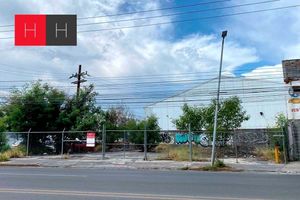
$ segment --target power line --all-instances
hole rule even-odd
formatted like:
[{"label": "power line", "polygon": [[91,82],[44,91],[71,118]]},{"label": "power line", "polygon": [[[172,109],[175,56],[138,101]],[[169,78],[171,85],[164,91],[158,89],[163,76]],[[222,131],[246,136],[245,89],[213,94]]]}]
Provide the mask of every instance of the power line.
[{"label": "power line", "polygon": [[[151,75],[144,74],[138,75],[118,76],[119,77],[113,76],[92,76],[88,79],[92,80],[99,79],[111,80],[115,80],[132,79],[132,78],[137,79],[143,79],[148,78],[152,80],[154,79],[152,78],[173,78],[182,77],[182,76],[186,78],[189,75],[194,76],[192,75],[197,75],[211,76],[209,75],[215,76],[216,72],[201,72],[197,71],[199,72],[195,72],[175,73],[155,74],[149,74]],[[20,74],[18,73],[26,74],[39,77],[44,74],[45,72],[46,71],[41,71],[38,73],[36,73],[40,71],[35,71],[36,72],[26,70],[25,68],[21,70],[19,66],[17,66],[2,64],[0,62],[0,66],[6,67],[9,69],[7,70],[1,69],[0,71],[7,73],[11,73]],[[243,69],[234,69],[232,73],[245,73],[249,72],[249,70]],[[62,76],[67,77],[69,73],[55,73],[49,72],[49,75]],[[282,74],[282,72],[268,72],[268,74],[277,75]],[[227,72],[231,73],[230,71],[224,70],[223,69],[223,73]],[[13,81],[1,81],[0,79],[0,82],[15,82]],[[39,78],[39,80],[52,80],[50,79],[41,79]],[[33,81],[31,80],[24,80],[23,82],[29,81]],[[66,80],[64,79],[54,79],[57,80]]]},{"label": "power line", "polygon": [[[281,1],[279,0],[267,0],[269,1],[252,2],[254,3],[241,4],[230,6],[214,8],[198,10],[189,11],[185,12],[181,12],[168,14],[152,16],[145,17],[139,18],[124,19],[118,20],[109,21],[99,22],[86,23],[82,24],[78,24],[78,28],[80,26],[86,26],[103,24],[107,24],[121,22],[128,22],[140,20],[154,19],[158,18],[174,16],[183,15],[193,14],[197,13],[213,11],[229,9],[234,8],[250,6],[257,5],[265,4],[275,2]],[[10,32],[14,32],[14,30],[2,30],[4,31],[0,31],[0,33],[3,32],[3,33]]]},{"label": "power line", "polygon": [[300,4],[296,5],[288,6],[272,8],[268,9],[264,9],[249,11],[235,13],[229,14],[218,15],[206,17],[198,18],[193,18],[182,20],[178,20],[165,22],[155,23],[145,24],[141,25],[125,26],[110,28],[99,29],[89,30],[79,31],[78,33],[98,32],[104,31],[117,30],[124,29],[137,28],[153,26],[161,25],[182,23],[186,22],[197,21],[213,19],[235,16],[251,14],[256,13],[266,12],[273,11],[288,9],[299,7],[300,7]]},{"label": "power line", "polygon": [[189,11],[185,12],[181,12],[168,14],[152,16],[145,17],[139,18],[126,19],[109,21],[99,22],[88,23],[82,24],[77,25],[79,26],[85,26],[101,24],[105,24],[121,22],[127,22],[141,20],[153,19],[158,18],[174,16],[192,14],[204,12],[214,11],[228,9],[242,7],[250,6],[254,5],[258,5],[275,2],[279,1],[281,0],[268,0],[268,1],[249,3],[245,4],[241,4],[230,6],[214,8],[198,10]]},{"label": "power line", "polygon": [[177,6],[169,7],[154,9],[146,10],[131,12],[127,12],[115,14],[106,15],[98,16],[87,17],[77,18],[80,19],[85,19],[98,18],[111,17],[127,15],[137,14],[150,12],[166,10],[176,9],[192,7],[200,6],[205,5],[220,3],[231,1],[232,0],[216,0],[218,1],[214,1],[202,2],[193,4],[189,4]]},{"label": "power line", "polygon": [[[130,12],[126,12],[114,14],[111,14],[99,16],[81,17],[77,19],[79,20],[91,19],[98,18],[111,17],[127,15],[137,14],[150,12],[166,10],[177,9],[183,8],[194,7],[204,5],[214,4],[219,3],[228,2],[232,0],[217,0],[215,1],[203,2],[191,4],[186,4],[178,6],[168,7],[155,9],[145,10]],[[12,24],[8,24],[10,25],[1,25],[0,27],[11,27],[15,26]]]},{"label": "power line", "polygon": [[[110,28],[96,29],[92,30],[88,30],[78,31],[78,33],[100,32],[105,31],[110,31],[115,30],[126,29],[137,28],[154,26],[161,25],[184,23],[186,22],[199,21],[212,19],[216,19],[226,17],[236,16],[243,15],[258,13],[273,11],[288,9],[300,7],[300,4],[296,4],[298,5],[295,5],[280,7],[265,9],[256,10],[250,11],[240,12],[228,14],[218,15],[206,17],[198,18],[193,18],[182,20],[178,20],[163,22],[146,24],[129,26],[123,26]],[[15,37],[2,37],[1,39],[12,39]]]}]

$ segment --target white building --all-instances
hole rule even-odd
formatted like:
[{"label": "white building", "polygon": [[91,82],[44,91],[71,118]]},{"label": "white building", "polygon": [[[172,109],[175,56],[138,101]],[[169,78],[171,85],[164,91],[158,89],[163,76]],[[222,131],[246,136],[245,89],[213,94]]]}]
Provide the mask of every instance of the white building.
[{"label": "white building", "polygon": [[[287,114],[287,102],[289,97],[286,86],[280,82],[269,81],[265,79],[257,79],[242,77],[222,77],[220,94],[220,98],[223,99],[233,96],[237,96],[243,101],[242,106],[250,116],[249,120],[244,122],[241,128],[246,129],[256,129],[272,127],[275,125],[276,119],[275,117],[280,113]],[[176,126],[172,123],[173,119],[178,119],[182,112],[181,108],[185,102],[190,105],[205,106],[211,102],[211,99],[216,97],[218,79],[215,78],[201,84],[191,89],[174,96],[168,98],[145,107],[146,116],[153,114],[158,117],[161,129],[166,130],[176,130]]]}]

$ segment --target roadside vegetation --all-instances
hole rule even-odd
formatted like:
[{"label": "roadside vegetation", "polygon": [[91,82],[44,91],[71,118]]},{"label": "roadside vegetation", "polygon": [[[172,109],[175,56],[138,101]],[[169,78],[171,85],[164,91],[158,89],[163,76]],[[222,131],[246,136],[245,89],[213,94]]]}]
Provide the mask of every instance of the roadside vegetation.
[{"label": "roadside vegetation", "polygon": [[224,162],[220,160],[216,160],[214,164],[215,165],[210,165],[199,168],[199,170],[208,171],[220,171],[231,170],[231,167],[226,166]]},{"label": "roadside vegetation", "polygon": [[258,159],[266,161],[274,161],[274,148],[269,148],[266,147],[262,148],[256,148],[255,151],[255,155],[256,155]]},{"label": "roadside vegetation", "polygon": [[[288,120],[284,114],[282,113],[281,113],[276,116],[276,126],[269,130],[268,136],[270,141],[267,147],[263,147],[257,148],[255,150],[255,154],[258,158],[258,159],[266,161],[275,161],[275,145],[279,146],[280,155],[280,159],[282,163],[284,160],[284,146],[287,147],[288,145],[288,134],[287,132]],[[282,137],[278,137],[278,135],[282,135]],[[284,142],[286,143],[284,145],[283,141]]]},{"label": "roadside vegetation", "polygon": [[[218,133],[222,133],[217,135],[217,141],[220,141],[219,147],[225,149],[228,141],[229,141],[233,134],[233,130],[240,127],[242,123],[250,118],[246,113],[241,104],[241,100],[237,97],[229,97],[231,98],[224,99],[220,101],[220,108],[218,116],[218,125],[217,129]],[[214,98],[208,106],[190,106],[186,103],[182,108],[182,115],[178,119],[172,120],[178,130],[187,130],[191,129],[191,131],[195,130],[199,131],[200,130],[205,132],[209,138],[210,141],[212,141],[212,136],[214,120],[214,113],[216,105],[216,101]],[[189,160],[189,145],[173,145],[161,144],[156,148],[156,152],[162,153],[160,159],[166,159],[180,161],[184,161]],[[210,148],[203,148],[197,145],[193,145],[192,156],[194,161],[204,161],[210,157]],[[222,149],[219,148],[219,151],[222,152]]]},{"label": "roadside vegetation", "polygon": [[8,150],[4,151],[1,153],[0,154],[0,162],[2,162],[9,161],[11,157],[12,158],[21,158],[25,156],[26,152],[25,148],[24,146],[20,146],[18,147],[12,148]]},{"label": "roadside vegetation", "polygon": [[[155,148],[155,152],[159,153],[161,155],[157,158],[160,160],[165,160],[184,161],[189,161],[189,146],[187,145],[178,145],[164,144],[160,144]],[[208,161],[209,155],[210,151],[209,153],[210,148],[205,148],[194,145],[193,146],[192,155],[193,161]]]},{"label": "roadside vegetation", "polygon": [[[112,130],[116,132],[110,131],[106,138],[108,143],[120,142],[123,138],[123,130],[141,130],[141,132],[132,132],[129,136],[129,142],[135,144],[142,144],[144,139],[143,129],[148,129],[155,130],[148,134],[147,140],[149,144],[156,144],[160,142],[158,122],[156,117],[152,116],[142,120],[135,118],[133,114],[124,106],[114,107],[104,110],[96,104],[96,93],[93,85],[86,86],[81,88],[79,94],[71,96],[62,90],[53,87],[48,84],[39,81],[26,85],[21,89],[12,90],[5,104],[1,104],[0,109],[0,152],[4,152],[9,149],[7,138],[4,132],[28,132],[28,130],[35,131],[47,131],[49,134],[38,133],[30,135],[30,154],[56,154],[61,152],[61,134],[51,133],[51,131],[61,131],[65,129],[67,131],[101,131],[104,123],[107,131]],[[86,137],[86,133],[81,133],[75,132],[71,134],[65,134],[65,140],[84,140]],[[27,134],[19,134],[24,142],[27,141]],[[68,147],[66,142],[66,148],[64,148],[67,154]],[[98,140],[101,140],[101,135],[98,135]]]},{"label": "roadside vegetation", "polygon": [[[221,99],[219,107],[217,132],[222,134],[217,134],[217,141],[224,141],[224,146],[226,141],[228,141],[232,135],[234,129],[241,127],[242,123],[250,119],[250,117],[243,108],[241,100],[235,96],[225,99]],[[191,131],[196,130],[205,130],[205,132],[208,136],[212,142],[213,129],[214,121],[214,114],[216,105],[216,101],[214,98],[208,106],[190,106],[186,103],[182,108],[183,113],[178,119],[172,120],[178,130],[188,130],[190,124]]]}]

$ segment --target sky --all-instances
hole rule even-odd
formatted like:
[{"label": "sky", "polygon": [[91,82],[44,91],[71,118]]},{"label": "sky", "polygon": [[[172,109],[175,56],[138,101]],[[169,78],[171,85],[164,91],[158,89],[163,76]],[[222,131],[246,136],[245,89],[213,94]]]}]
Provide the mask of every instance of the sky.
[{"label": "sky", "polygon": [[[75,86],[70,83],[69,76],[76,72],[79,64],[83,65],[83,70],[89,72],[88,83],[94,83],[99,94],[97,101],[104,109],[114,105],[128,105],[139,116],[143,116],[143,107],[152,102],[158,101],[216,76],[219,68],[221,45],[221,34],[222,30],[228,30],[228,35],[225,41],[223,71],[223,75],[242,76],[253,78],[267,78],[273,81],[282,82],[282,73],[281,60],[299,58],[300,46],[300,7],[244,14],[246,12],[286,7],[300,4],[299,0],[154,0],[16,0],[0,0],[0,71],[1,75],[0,88],[0,96],[5,98],[13,87],[19,87],[31,81],[40,79],[64,90],[71,95],[76,92]],[[14,14],[76,14],[78,18],[78,45],[71,47],[14,47]]]}]

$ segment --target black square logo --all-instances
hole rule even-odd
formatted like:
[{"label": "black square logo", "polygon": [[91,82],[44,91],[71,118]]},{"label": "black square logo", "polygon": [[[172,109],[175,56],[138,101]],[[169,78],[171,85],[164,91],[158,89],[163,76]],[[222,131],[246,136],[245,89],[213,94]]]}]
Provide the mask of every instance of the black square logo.
[{"label": "black square logo", "polygon": [[53,46],[76,46],[77,44],[77,16],[75,15],[47,15],[46,18],[46,45]]}]

